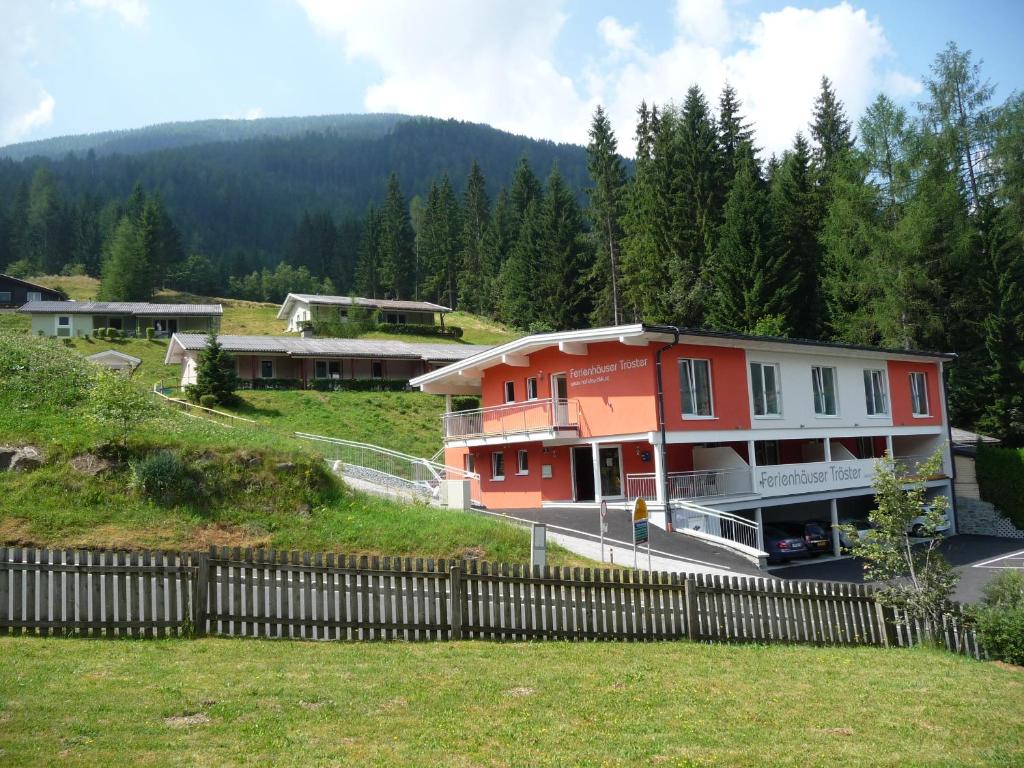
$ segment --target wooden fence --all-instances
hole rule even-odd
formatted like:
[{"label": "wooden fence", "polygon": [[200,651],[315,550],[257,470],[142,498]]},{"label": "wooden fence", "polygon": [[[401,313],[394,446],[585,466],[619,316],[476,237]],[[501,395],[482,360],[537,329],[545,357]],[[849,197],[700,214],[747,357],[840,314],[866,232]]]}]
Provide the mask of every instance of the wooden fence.
[{"label": "wooden fence", "polygon": [[931,638],[953,651],[981,658],[983,653],[957,605],[936,628],[905,618],[876,601],[873,588],[851,584],[557,567],[531,570],[527,566],[460,561],[364,557],[291,552],[212,549],[207,553],[124,553],[0,548],[0,634],[15,633],[158,637],[183,634],[333,640],[561,639],[566,640],[688,640],[802,643],[826,645],[910,646]]}]

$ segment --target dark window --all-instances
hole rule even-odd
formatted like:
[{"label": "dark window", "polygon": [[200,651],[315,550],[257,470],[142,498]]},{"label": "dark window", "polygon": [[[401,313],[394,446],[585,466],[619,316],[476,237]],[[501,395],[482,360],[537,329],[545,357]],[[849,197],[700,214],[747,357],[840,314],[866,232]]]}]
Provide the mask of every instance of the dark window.
[{"label": "dark window", "polygon": [[505,476],[504,461],[504,454],[501,452],[496,452],[491,455],[492,480],[503,480]]},{"label": "dark window", "polygon": [[504,383],[505,403],[510,403],[515,402],[515,387],[513,381],[508,381]]},{"label": "dark window", "polygon": [[384,379],[383,363],[379,361],[374,361],[372,364],[372,377],[376,379]]},{"label": "dark window", "polygon": [[758,466],[766,466],[779,464],[779,448],[778,441],[757,441],[755,444],[755,461]]},{"label": "dark window", "polygon": [[274,378],[274,364],[273,360],[261,360],[261,378]]},{"label": "dark window", "polygon": [[327,365],[326,361],[318,360],[315,363],[315,370],[314,374],[316,379],[323,379],[327,377]]},{"label": "dark window", "polygon": [[528,474],[528,451],[524,449],[520,449],[517,453],[517,473],[523,475]]},{"label": "dark window", "polygon": [[527,400],[535,400],[538,398],[537,379],[531,377],[526,380],[526,384]]},{"label": "dark window", "polygon": [[9,291],[0,291],[0,303],[12,303],[12,293]]}]

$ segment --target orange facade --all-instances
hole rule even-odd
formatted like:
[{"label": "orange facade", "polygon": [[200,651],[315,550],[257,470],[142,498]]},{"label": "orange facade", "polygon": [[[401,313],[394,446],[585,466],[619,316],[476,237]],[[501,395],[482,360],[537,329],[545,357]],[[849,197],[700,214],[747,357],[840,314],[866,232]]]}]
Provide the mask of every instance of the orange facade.
[{"label": "orange facade", "polygon": [[[888,361],[888,372],[893,426],[919,426],[940,425],[944,422],[941,410],[939,366],[933,363],[923,362]],[[924,373],[926,381],[928,412],[928,416],[914,416],[912,407],[911,373]]]}]

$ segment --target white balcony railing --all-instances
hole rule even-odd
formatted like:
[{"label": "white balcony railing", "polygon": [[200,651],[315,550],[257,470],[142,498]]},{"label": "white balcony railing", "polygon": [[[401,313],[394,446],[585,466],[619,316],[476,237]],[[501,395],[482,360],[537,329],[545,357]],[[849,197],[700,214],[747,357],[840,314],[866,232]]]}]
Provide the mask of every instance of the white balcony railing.
[{"label": "white balcony railing", "polygon": [[677,530],[688,529],[729,541],[757,551],[761,550],[757,525],[754,521],[735,514],[714,509],[683,501],[672,501],[670,505],[672,516],[673,528]]},{"label": "white balcony railing", "polygon": [[[674,472],[668,474],[668,491],[670,499],[689,499],[748,494],[752,492],[751,482],[751,473],[749,469],[717,469],[686,472]],[[642,498],[653,501],[657,496],[657,477],[652,473],[626,475],[627,498]]]},{"label": "white balcony railing", "polygon": [[557,430],[577,430],[579,425],[579,406],[576,400],[556,400],[544,399],[443,414],[444,439],[461,439],[492,436],[518,435]]}]

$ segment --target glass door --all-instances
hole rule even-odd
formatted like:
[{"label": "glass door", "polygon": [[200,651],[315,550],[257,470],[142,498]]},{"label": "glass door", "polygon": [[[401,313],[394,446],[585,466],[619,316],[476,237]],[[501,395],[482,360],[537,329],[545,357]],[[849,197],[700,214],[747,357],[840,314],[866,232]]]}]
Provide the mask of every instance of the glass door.
[{"label": "glass door", "polygon": [[602,498],[623,497],[623,487],[621,469],[621,454],[619,446],[600,448],[599,453],[601,485]]},{"label": "glass door", "polygon": [[553,426],[568,426],[568,410],[567,379],[565,373],[560,373],[551,375],[552,419]]}]

